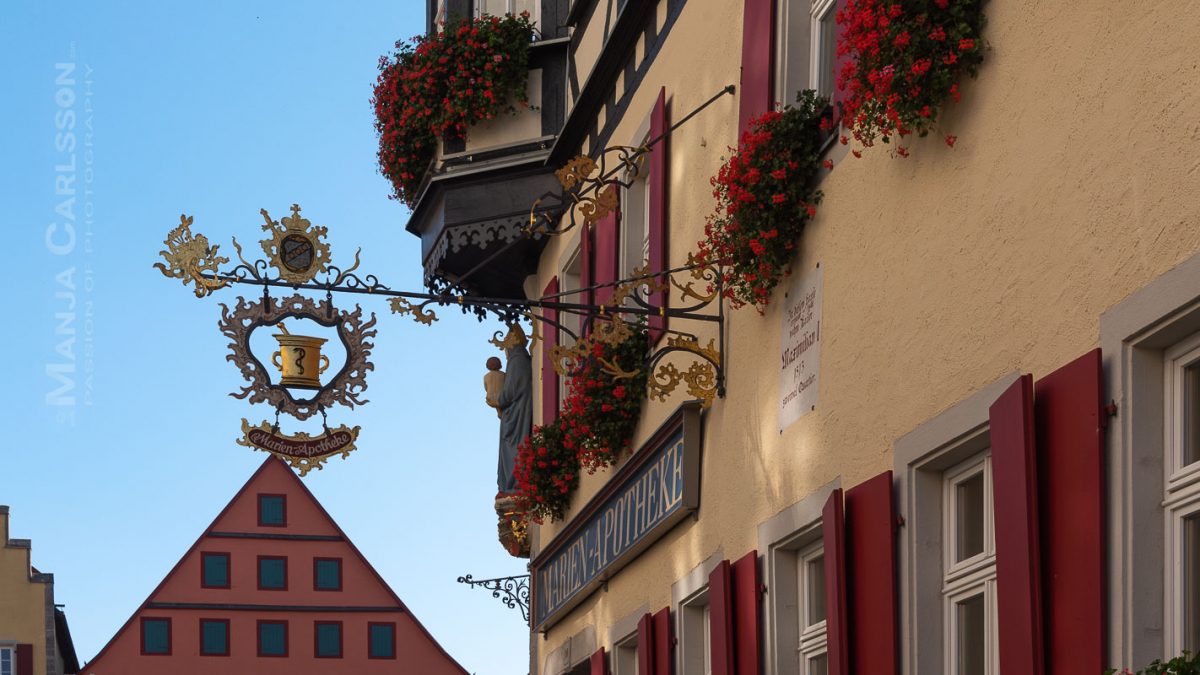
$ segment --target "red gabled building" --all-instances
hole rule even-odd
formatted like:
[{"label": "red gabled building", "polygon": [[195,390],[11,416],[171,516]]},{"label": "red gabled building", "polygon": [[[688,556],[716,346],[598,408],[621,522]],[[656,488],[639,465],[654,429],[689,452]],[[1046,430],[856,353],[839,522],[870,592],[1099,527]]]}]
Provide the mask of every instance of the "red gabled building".
[{"label": "red gabled building", "polygon": [[353,544],[285,462],[269,457],[125,624],[82,672],[88,675],[130,675],[155,672],[176,675],[205,675],[217,672],[260,675],[310,673],[394,673],[465,675],[466,671],[440,647]]}]

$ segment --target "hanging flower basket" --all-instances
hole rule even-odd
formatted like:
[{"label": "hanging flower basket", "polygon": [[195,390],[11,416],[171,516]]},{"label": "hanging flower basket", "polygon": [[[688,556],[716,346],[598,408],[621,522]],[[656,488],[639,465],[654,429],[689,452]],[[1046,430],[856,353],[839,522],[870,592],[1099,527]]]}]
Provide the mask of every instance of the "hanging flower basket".
[{"label": "hanging flower basket", "polygon": [[[547,517],[555,520],[563,518],[568,507],[571,493],[576,489],[581,471],[592,472],[614,464],[622,454],[628,451],[644,400],[647,381],[645,360],[648,343],[647,330],[643,324],[631,327],[631,335],[614,345],[598,340],[591,342],[588,354],[573,364],[566,398],[556,419],[548,424],[535,427],[526,441],[518,450],[514,471],[518,486],[517,504],[533,522],[540,523]],[[613,370],[622,371],[623,375],[614,375]]]},{"label": "hanging flower basket", "polygon": [[720,264],[724,294],[735,308],[751,304],[761,309],[768,304],[772,290],[787,275],[801,233],[823,195],[813,187],[813,179],[821,167],[822,127],[828,127],[827,101],[809,89],[800,93],[794,106],[790,105],[779,111],[770,111],[751,121],[750,129],[743,134],[740,147],[729,157],[712,180],[717,207],[705,226],[706,239],[698,243],[698,261]]},{"label": "hanging flower basket", "polygon": [[394,54],[380,58],[380,71],[372,98],[379,141],[378,159],[380,170],[393,184],[393,197],[412,207],[422,180],[436,154],[439,138],[464,138],[471,125],[491,119],[504,112],[514,112],[527,105],[528,52],[534,29],[525,12],[518,16],[451,19],[440,33],[397,42]]},{"label": "hanging flower basket", "polygon": [[[935,130],[941,106],[949,99],[956,102],[960,99],[959,83],[964,74],[974,76],[983,59],[983,43],[980,36],[985,23],[981,0],[847,0],[847,6],[835,16],[840,29],[837,51],[841,64],[837,77],[837,86],[842,95],[840,103],[843,120],[855,140],[865,147],[873,146],[876,140],[898,143],[895,154],[907,158],[908,151],[903,139],[913,134],[923,137]],[[945,135],[946,144],[953,146],[956,136]],[[846,145],[850,139],[843,135],[841,142]]]}]

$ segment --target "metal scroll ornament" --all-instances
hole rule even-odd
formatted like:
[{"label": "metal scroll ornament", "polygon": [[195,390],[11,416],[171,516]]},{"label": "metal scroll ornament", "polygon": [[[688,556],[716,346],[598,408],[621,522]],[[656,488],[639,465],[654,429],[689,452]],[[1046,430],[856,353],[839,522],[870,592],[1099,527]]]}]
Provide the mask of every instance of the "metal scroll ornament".
[{"label": "metal scroll ornament", "polygon": [[499,599],[507,608],[520,610],[524,619],[527,623],[529,619],[530,574],[479,580],[474,579],[471,574],[457,577],[457,581],[473,588],[478,587],[491,592],[493,598]]},{"label": "metal scroll ornament", "polygon": [[159,263],[153,264],[165,277],[180,279],[184,285],[193,284],[196,297],[204,297],[228,285],[228,281],[214,277],[218,271],[219,266],[229,262],[229,258],[217,255],[218,245],[210,246],[206,237],[201,234],[193,235],[190,229],[193,220],[192,216],[180,215],[181,224],[169,232],[164,242],[168,249],[159,252],[167,264]]},{"label": "metal scroll ornament", "polygon": [[[330,300],[316,301],[301,294],[282,299],[268,297],[260,301],[248,301],[241,297],[233,308],[222,305],[222,316],[218,324],[220,331],[230,339],[230,354],[225,358],[237,366],[249,384],[230,395],[254,403],[267,403],[280,412],[305,420],[334,405],[341,405],[352,408],[367,402],[362,396],[367,387],[366,376],[375,366],[368,360],[374,344],[370,340],[376,336],[374,313],[365,319],[361,307],[356,306],[354,311],[335,310]],[[327,383],[318,387],[311,398],[299,398],[283,383],[274,383],[268,368],[251,352],[249,338],[254,329],[265,326],[276,326],[288,319],[308,319],[323,326],[336,328],[339,339],[346,351],[345,364]]]},{"label": "metal scroll ornament", "polygon": [[[160,255],[164,261],[154,265],[163,275],[193,286],[195,295],[202,298],[233,284],[261,285],[263,295],[259,301],[239,297],[233,307],[222,305],[218,328],[230,340],[227,360],[236,365],[247,384],[230,396],[272,407],[276,419],[253,426],[243,418],[239,444],[269,452],[290,463],[303,476],[314,467],[320,469],[331,456],[347,457],[355,448],[360,427],[329,427],[326,411],[337,404],[351,408],[365,404],[366,376],[374,367],[369,358],[376,334],[374,313],[366,317],[361,307],[343,311],[333,305],[332,290],[368,293],[386,290],[372,274],[362,278],[355,274],[360,262],[356,253],[354,264],[344,270],[331,264],[330,246],[324,241],[328,230],[302,217],[299,204],[292,204],[290,215],[276,222],[264,208],[260,212],[267,237],[259,243],[267,259],[247,261],[236,239],[232,240],[239,264],[222,268],[230,261],[203,235],[191,232],[192,217],[181,216],[179,226],[169,232]],[[336,373],[326,374],[330,364],[328,339],[290,332],[287,320],[308,320],[335,330],[346,359]],[[250,348],[250,336],[258,327],[271,330],[279,348],[269,358],[261,361]],[[280,431],[278,418],[285,414],[302,421],[320,415],[322,431],[317,433],[299,432],[291,434]],[[320,301],[297,293],[285,298],[271,297],[270,288],[325,290],[326,299]]]},{"label": "metal scroll ornament", "polygon": [[295,284],[307,283],[319,274],[327,271],[331,261],[329,245],[323,241],[327,233],[326,227],[312,225],[309,220],[300,217],[301,209],[297,203],[291,206],[291,216],[282,218],[281,222],[272,220],[266,209],[259,210],[266,223],[262,227],[271,236],[261,242],[262,249],[282,280]]}]

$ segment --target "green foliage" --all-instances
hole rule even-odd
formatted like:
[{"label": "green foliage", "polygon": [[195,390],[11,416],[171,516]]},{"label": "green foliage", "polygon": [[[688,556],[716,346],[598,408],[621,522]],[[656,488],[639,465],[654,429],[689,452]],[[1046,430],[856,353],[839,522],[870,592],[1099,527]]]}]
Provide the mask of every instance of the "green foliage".
[{"label": "green foliage", "polygon": [[503,111],[517,112],[513,102],[522,107],[527,106],[528,48],[534,32],[526,12],[519,16],[466,18],[453,17],[436,36],[415,36],[410,42],[397,41],[395,53],[380,59],[380,72],[372,98],[380,147],[378,153],[379,169],[393,184],[393,197],[411,206],[435,154],[439,138],[464,138],[470,125],[491,119]]},{"label": "green foliage", "polygon": [[723,292],[736,308],[748,304],[761,308],[768,303],[771,291],[788,272],[803,227],[815,214],[815,206],[822,198],[821,192],[812,187],[813,179],[821,167],[820,153],[826,130],[831,127],[827,101],[811,90],[800,92],[796,103],[778,111],[770,111],[752,121],[739,146],[711,180],[718,206],[705,225],[705,239],[698,244],[698,261],[721,263]]},{"label": "green foliage", "polygon": [[1156,660],[1141,670],[1133,671],[1126,669],[1110,669],[1105,671],[1105,675],[1200,675],[1200,654],[1192,654],[1185,650],[1181,655],[1167,661]]}]

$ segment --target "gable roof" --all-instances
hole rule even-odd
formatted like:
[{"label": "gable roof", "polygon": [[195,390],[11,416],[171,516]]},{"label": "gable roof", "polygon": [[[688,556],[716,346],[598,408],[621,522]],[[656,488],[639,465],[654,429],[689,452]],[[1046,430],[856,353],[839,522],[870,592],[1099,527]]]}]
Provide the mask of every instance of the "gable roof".
[{"label": "gable roof", "polygon": [[136,618],[141,615],[160,593],[171,579],[177,575],[182,565],[196,554],[198,549],[218,524],[226,523],[233,508],[253,495],[255,486],[264,480],[268,473],[281,473],[293,493],[302,497],[306,504],[314,507],[322,520],[333,530],[342,545],[346,546],[376,581],[400,611],[407,615],[417,629],[446,659],[465,675],[467,671],[445,650],[412,613],[336,522],[303,482],[285,462],[272,455],[269,455],[150,593],[89,663],[96,663],[124,633],[131,628]]}]

